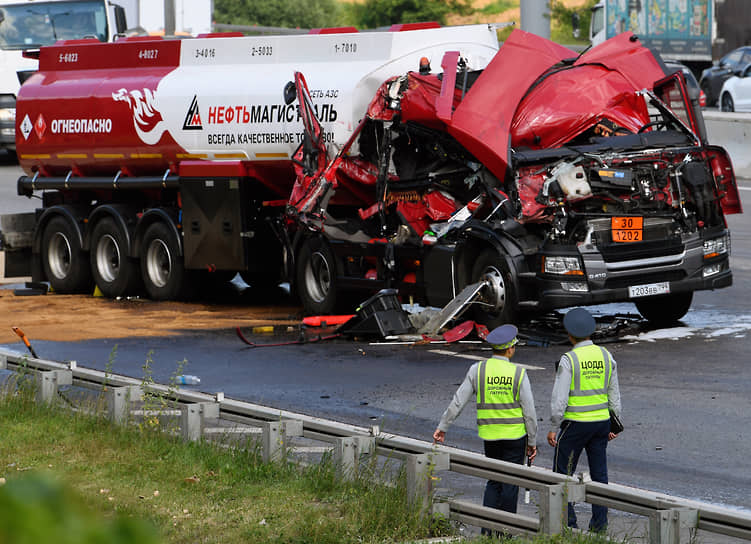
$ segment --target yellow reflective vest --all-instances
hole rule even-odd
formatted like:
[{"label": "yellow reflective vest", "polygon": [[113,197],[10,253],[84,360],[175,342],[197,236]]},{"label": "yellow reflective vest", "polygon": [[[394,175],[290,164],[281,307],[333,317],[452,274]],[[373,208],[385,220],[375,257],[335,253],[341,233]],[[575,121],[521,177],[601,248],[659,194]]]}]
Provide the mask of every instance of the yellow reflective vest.
[{"label": "yellow reflective vest", "polygon": [[564,419],[585,422],[600,421],[609,419],[608,400],[608,388],[612,372],[612,363],[608,351],[596,345],[592,344],[575,348],[566,354],[572,364],[572,376],[567,408],[564,413]]},{"label": "yellow reflective vest", "polygon": [[523,414],[519,398],[521,383],[525,370],[505,359],[492,358],[478,364],[477,393],[477,417],[478,433],[480,437],[485,440],[518,439],[526,435],[526,429],[523,418]]}]

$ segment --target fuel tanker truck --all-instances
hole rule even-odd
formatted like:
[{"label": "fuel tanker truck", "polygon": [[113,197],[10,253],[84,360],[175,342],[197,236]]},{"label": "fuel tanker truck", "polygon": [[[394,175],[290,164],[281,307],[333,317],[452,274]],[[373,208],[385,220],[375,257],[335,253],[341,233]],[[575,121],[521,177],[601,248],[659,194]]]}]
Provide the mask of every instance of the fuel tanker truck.
[{"label": "fuel tanker truck", "polygon": [[30,238],[34,280],[46,280],[56,292],[91,292],[95,284],[109,298],[142,293],[159,300],[186,297],[197,284],[231,278],[238,272],[253,287],[288,282],[308,313],[352,312],[361,300],[386,287],[427,306],[445,307],[469,284],[481,285],[469,306],[476,320],[492,326],[526,313],[580,305],[632,300],[643,317],[665,324],[687,313],[694,291],[730,286],[730,236],[725,215],[742,212],[731,161],[724,149],[708,144],[700,110],[692,106],[681,71],[673,73],[630,33],[621,34],[582,54],[517,29],[500,48],[492,25],[446,27],[400,24],[380,33],[328,28],[307,35],[248,37],[212,34],[192,39],[126,38],[108,45],[91,40],[62,41],[39,51],[39,70],[20,88],[15,129],[19,160],[25,173],[17,182],[19,195],[42,197]]}]

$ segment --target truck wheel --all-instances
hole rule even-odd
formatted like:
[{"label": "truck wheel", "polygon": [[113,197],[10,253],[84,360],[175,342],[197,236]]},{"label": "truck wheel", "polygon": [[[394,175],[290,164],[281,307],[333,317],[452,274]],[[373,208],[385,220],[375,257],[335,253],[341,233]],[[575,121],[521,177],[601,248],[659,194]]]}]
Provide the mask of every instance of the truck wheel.
[{"label": "truck wheel", "polygon": [[150,298],[157,300],[172,300],[184,297],[188,291],[188,276],[184,267],[184,263],[179,251],[179,243],[172,232],[165,224],[158,222],[148,227],[144,235],[140,259],[141,271],[144,286]]},{"label": "truck wheel", "polygon": [[126,236],[111,218],[104,218],[96,224],[92,233],[93,244],[90,255],[92,274],[96,283],[103,295],[112,298],[130,295],[137,291],[140,284],[140,271],[137,261],[128,257],[126,252],[127,248]]},{"label": "truck wheel", "polygon": [[62,293],[72,293],[91,292],[92,282],[88,258],[82,248],[75,228],[64,217],[53,217],[44,229],[42,240],[41,255],[44,272],[53,290]]},{"label": "truck wheel", "polygon": [[306,312],[315,315],[326,315],[334,313],[337,307],[338,299],[335,256],[327,243],[317,238],[311,238],[305,241],[298,257],[297,282],[297,289]]},{"label": "truck wheel", "polygon": [[473,282],[483,280],[487,281],[487,285],[482,289],[479,296],[473,303],[473,312],[475,320],[485,325],[491,330],[496,327],[504,324],[513,322],[516,312],[516,297],[514,277],[505,260],[497,251],[490,249],[482,252],[474,264],[471,277]]},{"label": "truck wheel", "polygon": [[693,296],[693,292],[681,293],[649,297],[635,302],[636,307],[640,314],[651,323],[658,326],[667,326],[675,323],[683,317],[689,311]]}]

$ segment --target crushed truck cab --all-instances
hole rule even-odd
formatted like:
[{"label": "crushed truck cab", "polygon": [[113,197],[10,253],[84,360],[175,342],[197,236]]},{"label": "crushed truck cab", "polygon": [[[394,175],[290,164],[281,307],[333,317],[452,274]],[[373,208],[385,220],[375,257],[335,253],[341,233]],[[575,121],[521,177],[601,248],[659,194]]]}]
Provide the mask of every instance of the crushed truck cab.
[{"label": "crushed truck cab", "polygon": [[693,291],[731,285],[730,238],[724,214],[742,212],[728,153],[707,143],[700,110],[692,108],[681,73],[673,74],[630,33],[621,35],[581,55],[531,34],[516,30],[498,50],[494,29],[486,25],[450,28],[400,25],[387,32],[341,32],[254,38],[210,36],[179,41],[128,39],[111,44],[61,42],[40,52],[40,69],[20,91],[17,120],[18,157],[27,174],[18,180],[19,195],[45,191],[33,243],[37,265],[34,279],[47,279],[57,291],[81,291],[96,283],[107,296],[121,296],[142,289],[156,299],[184,297],[195,284],[240,273],[253,286],[292,282],[307,312],[317,314],[354,309],[361,300],[383,288],[396,288],[400,295],[431,306],[444,306],[469,284],[484,282],[471,307],[476,319],[491,326],[514,319],[518,313],[606,302],[633,301],[644,316],[656,322],[673,322],[688,311]]}]

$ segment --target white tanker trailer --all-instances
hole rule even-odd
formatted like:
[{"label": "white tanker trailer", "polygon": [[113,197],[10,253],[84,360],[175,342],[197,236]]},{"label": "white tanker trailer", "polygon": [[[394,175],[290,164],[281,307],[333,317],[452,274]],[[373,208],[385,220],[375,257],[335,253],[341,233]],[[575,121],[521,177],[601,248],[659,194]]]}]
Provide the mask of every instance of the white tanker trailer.
[{"label": "white tanker trailer", "polygon": [[490,325],[512,319],[518,312],[630,299],[653,321],[672,321],[686,313],[694,290],[730,286],[729,237],[723,214],[741,212],[732,167],[724,150],[706,144],[700,111],[690,105],[681,73],[674,74],[627,33],[581,55],[525,32],[515,31],[498,51],[494,27],[483,25],[448,28],[404,24],[387,32],[352,32],[336,29],[303,36],[242,37],[210,36],[177,41],[133,38],[106,45],[79,39],[40,49],[40,70],[21,88],[17,109],[17,150],[25,175],[18,180],[19,195],[43,191],[44,206],[37,214],[33,239],[34,279],[47,281],[59,292],[88,291],[94,281],[107,296],[122,296],[144,290],[155,299],[187,296],[195,282],[241,274],[252,286],[290,281],[308,313],[351,311],[366,295],[388,287],[427,305],[443,306],[469,283],[485,281],[473,310],[477,319]]}]

